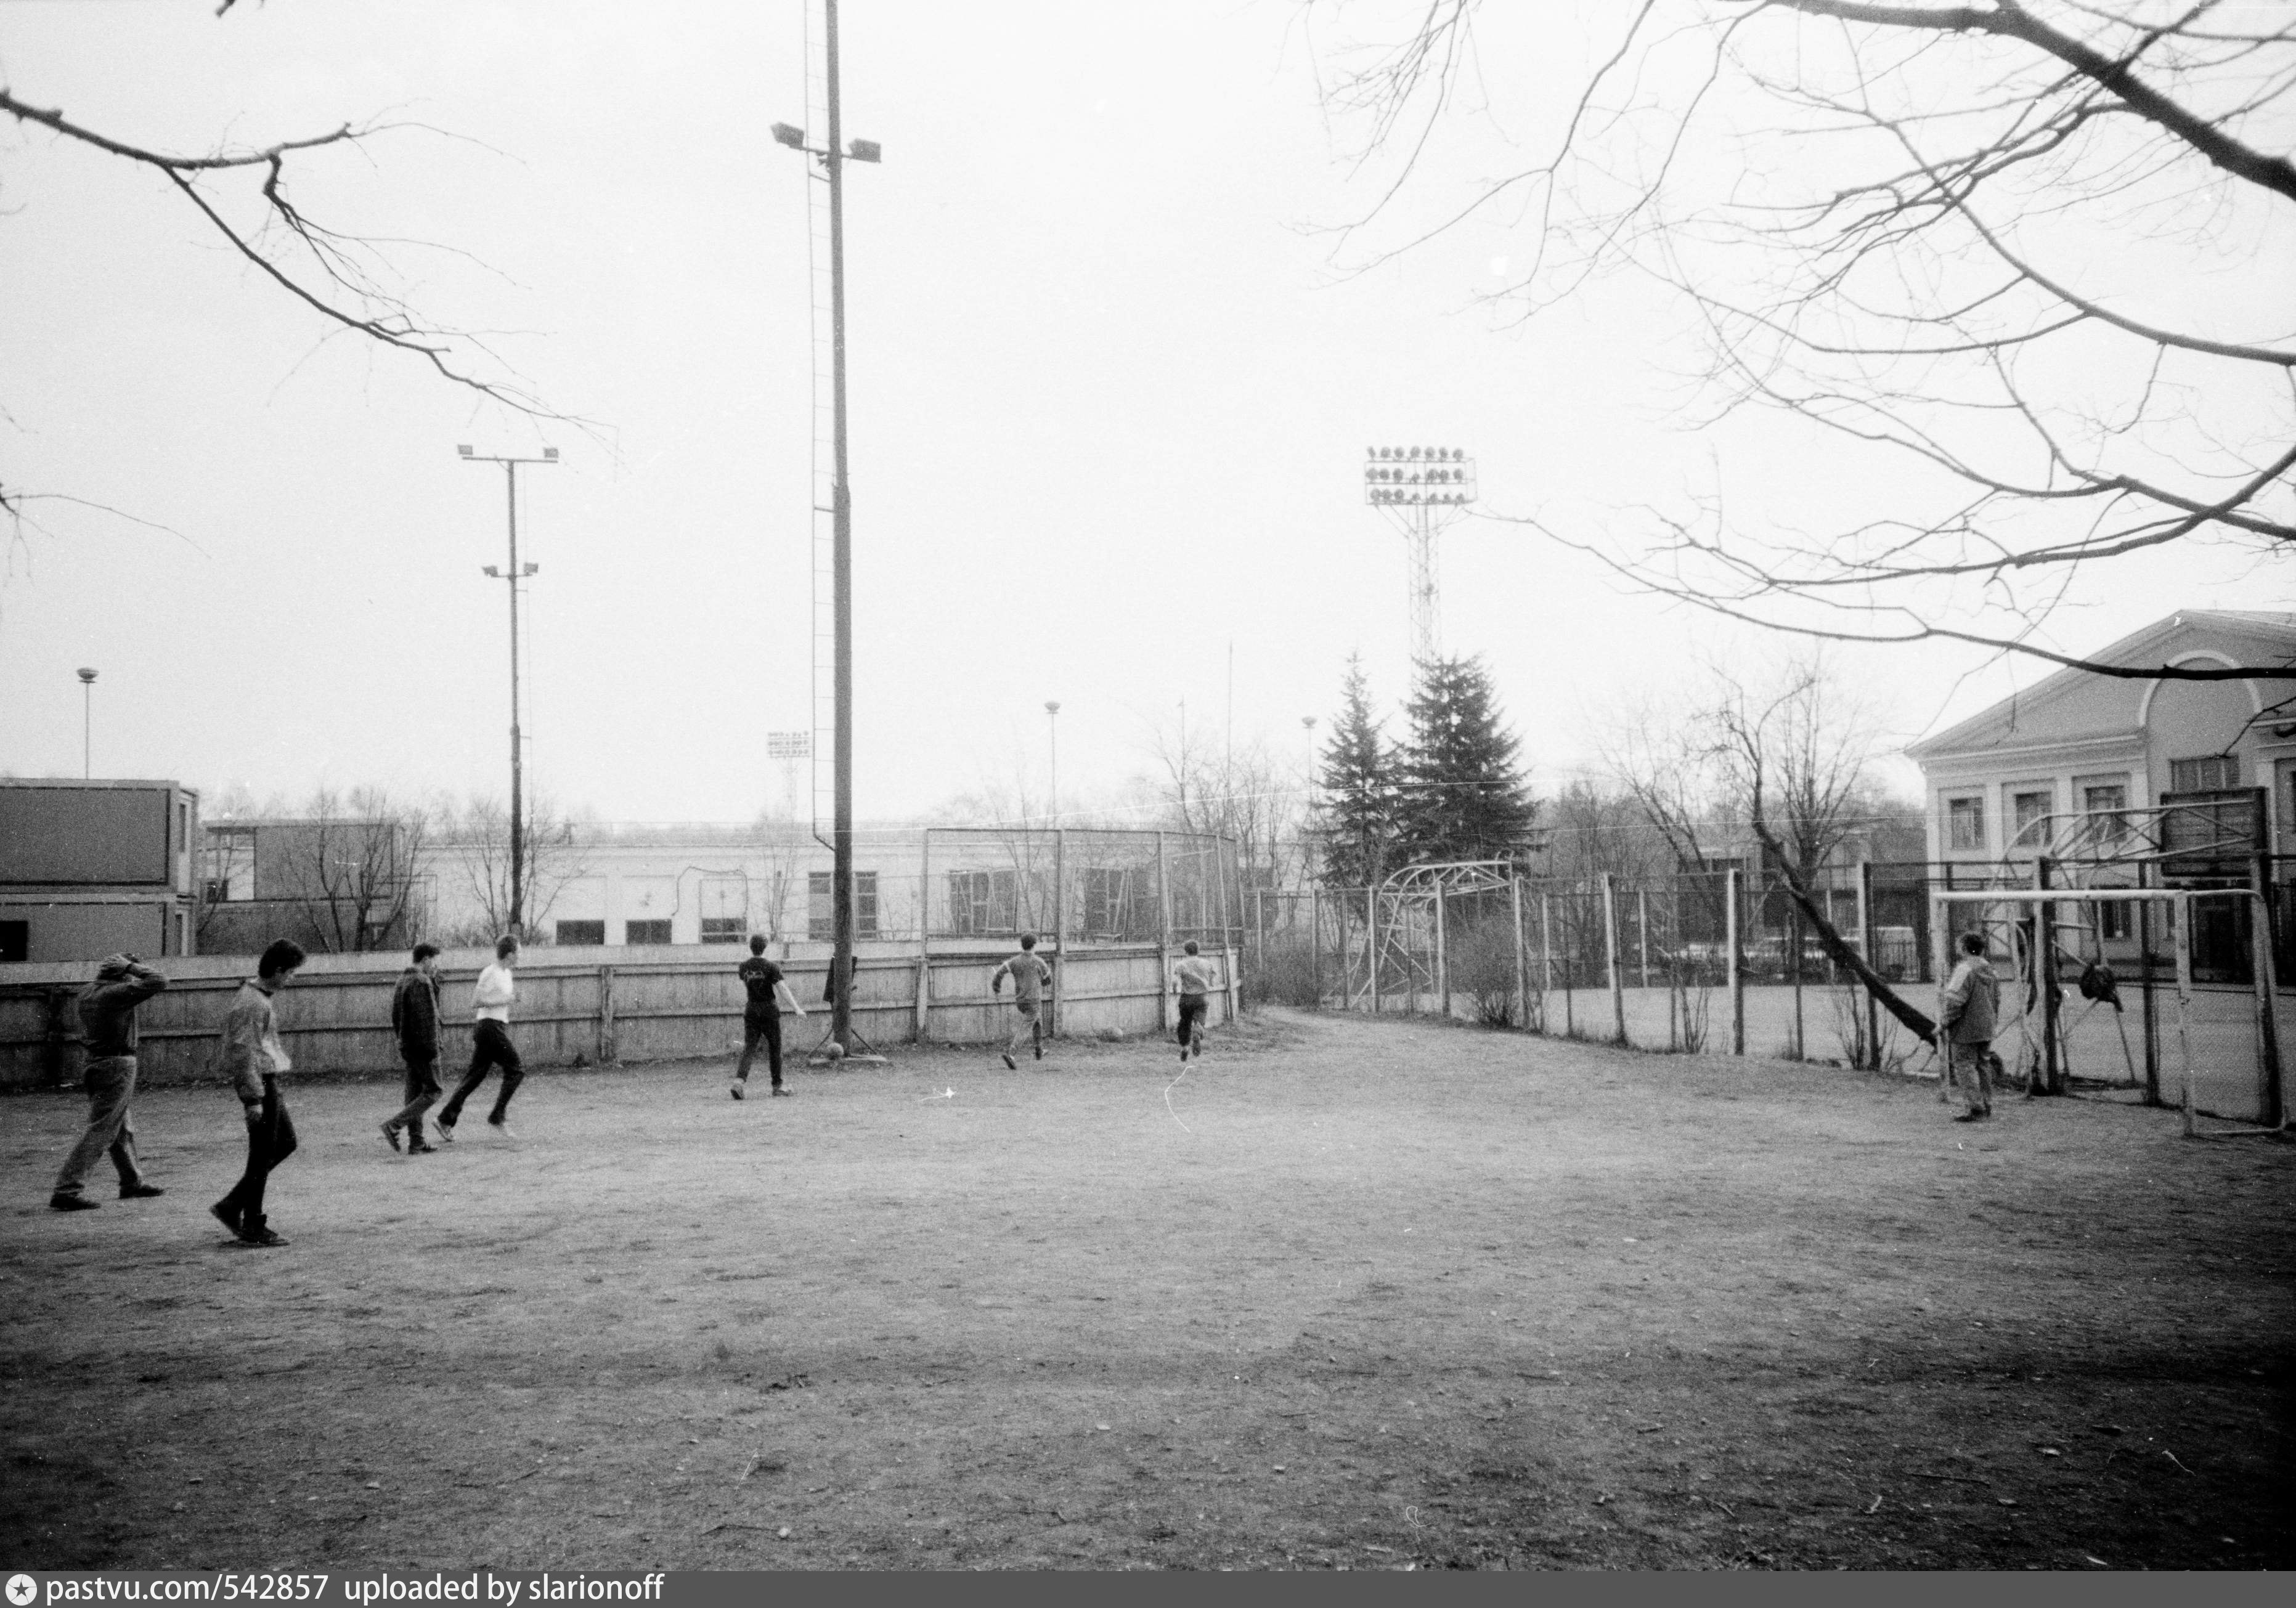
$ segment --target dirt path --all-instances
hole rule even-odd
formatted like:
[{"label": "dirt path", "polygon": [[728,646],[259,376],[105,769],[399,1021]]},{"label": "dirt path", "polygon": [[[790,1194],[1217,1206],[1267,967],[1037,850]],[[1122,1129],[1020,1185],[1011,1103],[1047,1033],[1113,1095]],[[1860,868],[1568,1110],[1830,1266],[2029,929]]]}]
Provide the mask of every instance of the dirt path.
[{"label": "dirt path", "polygon": [[33,1566],[1012,1566],[2280,1567],[2296,1564],[2288,1501],[2296,1205],[2287,1145],[2183,1142],[2172,1114],[2063,1102],[2010,1103],[1990,1128],[1951,1124],[1924,1087],[1763,1062],[1667,1059],[1428,1024],[1268,1014],[1186,1071],[1160,1046],[1069,1046],[1015,1074],[978,1054],[905,1049],[892,1069],[799,1077],[796,1099],[731,1103],[716,1064],[536,1076],[519,1097],[521,1143],[398,1158],[374,1134],[394,1101],[380,1082],[298,1089],[303,1149],[274,1180],[283,1252],[227,1251],[201,1211],[237,1170],[236,1107],[219,1089],[168,1091],[138,1103],[162,1199],[62,1218],[40,1205],[78,1113],[58,1095],[0,1101],[0,1153],[18,1187],[0,1222],[0,1427],[8,1452],[0,1552]]}]

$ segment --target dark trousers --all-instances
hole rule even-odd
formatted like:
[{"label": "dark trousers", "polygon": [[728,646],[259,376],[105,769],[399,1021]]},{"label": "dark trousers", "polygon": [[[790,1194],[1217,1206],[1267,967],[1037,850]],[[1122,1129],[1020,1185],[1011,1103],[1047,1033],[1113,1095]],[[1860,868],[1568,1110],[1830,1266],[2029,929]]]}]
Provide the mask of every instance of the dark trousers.
[{"label": "dark trousers", "polygon": [[1208,1013],[1208,996],[1182,994],[1179,998],[1179,1021],[1177,1033],[1177,1042],[1184,1046],[1191,1046],[1195,1038],[1201,1035]]},{"label": "dark trousers", "polygon": [[99,1159],[109,1153],[123,1189],[143,1182],[135,1156],[135,1136],[129,1108],[135,1085],[138,1063],[133,1055],[95,1058],[86,1064],[83,1081],[89,1098],[89,1114],[84,1132],[59,1173],[53,1194],[61,1196],[78,1196],[82,1191],[83,1179]]},{"label": "dark trousers", "polygon": [[783,1084],[781,1032],[778,1011],[771,1014],[744,1013],[744,1046],[736,1071],[736,1080],[746,1082],[755,1053],[761,1043],[766,1046],[771,1087],[777,1088]]},{"label": "dark trousers", "polygon": [[419,1058],[410,1055],[405,1058],[404,1103],[401,1110],[390,1120],[389,1127],[406,1129],[418,1145],[423,1139],[422,1116],[441,1095],[441,1087],[436,1076],[436,1057]]},{"label": "dark trousers", "polygon": [[467,1098],[479,1088],[490,1068],[498,1066],[502,1073],[497,1093],[488,1120],[494,1123],[504,1122],[510,1100],[523,1079],[522,1063],[504,1023],[489,1018],[477,1021],[474,1030],[474,1052],[470,1067],[436,1120],[442,1128],[456,1126]]},{"label": "dark trousers", "polygon": [[265,1227],[264,1202],[268,1175],[295,1151],[298,1142],[290,1114],[275,1085],[266,1079],[264,1100],[247,1110],[248,1158],[243,1176],[220,1203],[237,1218],[242,1236],[256,1234]]}]

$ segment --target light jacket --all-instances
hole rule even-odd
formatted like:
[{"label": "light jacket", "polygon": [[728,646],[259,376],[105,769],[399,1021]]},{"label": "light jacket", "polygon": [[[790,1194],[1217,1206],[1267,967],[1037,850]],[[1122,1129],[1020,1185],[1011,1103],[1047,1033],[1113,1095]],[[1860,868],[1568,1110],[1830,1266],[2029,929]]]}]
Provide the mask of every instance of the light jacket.
[{"label": "light jacket", "polygon": [[223,1068],[243,1103],[258,1103],[265,1097],[265,1080],[287,1071],[292,1064],[279,1038],[273,995],[251,980],[244,982],[226,1012],[223,1027]]}]

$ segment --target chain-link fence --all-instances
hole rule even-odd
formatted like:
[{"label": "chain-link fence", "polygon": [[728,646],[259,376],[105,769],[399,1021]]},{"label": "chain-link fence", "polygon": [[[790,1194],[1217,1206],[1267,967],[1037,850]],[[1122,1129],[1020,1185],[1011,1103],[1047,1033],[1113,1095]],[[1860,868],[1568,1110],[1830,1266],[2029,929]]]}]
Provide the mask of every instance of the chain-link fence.
[{"label": "chain-link fence", "polygon": [[[1463,894],[1439,888],[1327,889],[1253,894],[1243,939],[1248,997],[1371,1013],[1424,1013],[1655,1050],[1727,1053],[1834,1062],[1858,1067],[1930,1068],[1930,1047],[1897,1020],[1830,947],[1781,875],[1720,870],[1650,881],[1521,879]],[[2171,901],[2082,898],[2084,888],[2140,883],[2160,872],[2054,863],[2038,874],[2051,879],[2054,986],[2080,992],[2060,1054],[2081,1083],[2159,1097],[2164,1026],[2155,995],[2176,982]],[[2257,977],[2287,947],[2282,885],[2269,860],[2260,860],[2250,881],[2266,898],[2193,898],[2185,957],[2210,1055],[2232,1060],[2209,1074],[2224,1086],[2224,1115],[2278,1111],[2278,1046],[2289,1040],[2292,996]],[[1935,893],[1997,888],[2030,893],[2035,866],[1906,863],[1849,866],[1811,891],[1811,900],[1850,953],[1915,1010],[1933,1015],[1938,968],[1961,931],[1983,926],[1984,904],[1933,898]]]},{"label": "chain-link fence", "polygon": [[1010,938],[1025,931],[1074,943],[1184,943],[1193,939],[1207,948],[1226,948],[1242,935],[1243,895],[1235,844],[1229,839],[1190,833],[1124,830],[933,827],[922,833],[920,874],[925,936],[932,939]]}]

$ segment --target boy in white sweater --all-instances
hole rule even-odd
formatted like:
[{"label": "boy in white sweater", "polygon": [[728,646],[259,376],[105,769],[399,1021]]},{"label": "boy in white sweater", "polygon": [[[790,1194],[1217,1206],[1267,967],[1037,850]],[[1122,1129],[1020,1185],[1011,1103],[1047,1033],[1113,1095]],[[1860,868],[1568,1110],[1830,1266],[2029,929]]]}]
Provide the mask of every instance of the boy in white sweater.
[{"label": "boy in white sweater", "polygon": [[488,1122],[504,1139],[515,1138],[506,1125],[507,1105],[524,1078],[521,1061],[508,1035],[509,1008],[516,995],[512,972],[521,949],[516,937],[504,935],[496,941],[496,962],[480,972],[474,993],[474,1053],[468,1071],[434,1121],[440,1139],[451,1142],[465,1101],[481,1084],[490,1067],[500,1067],[501,1079]]}]

